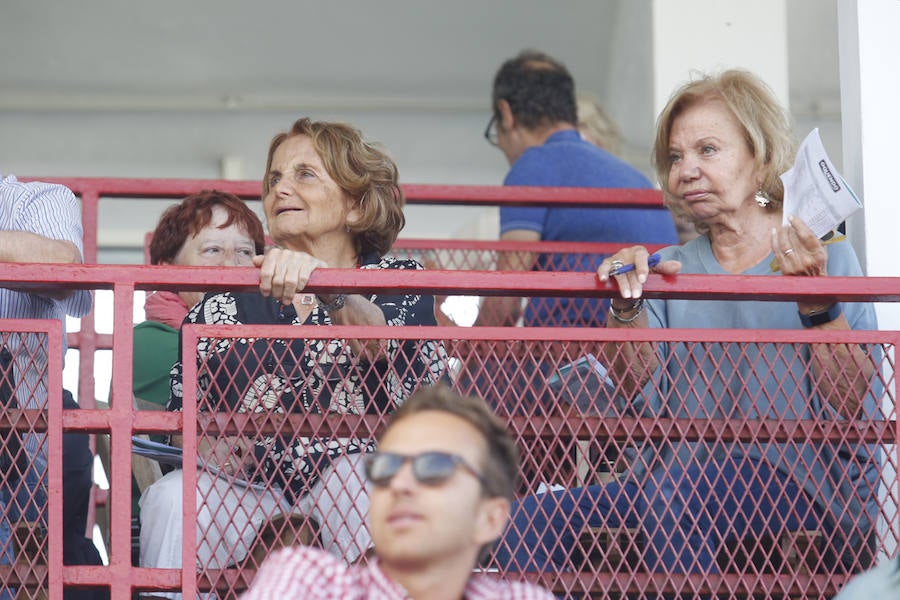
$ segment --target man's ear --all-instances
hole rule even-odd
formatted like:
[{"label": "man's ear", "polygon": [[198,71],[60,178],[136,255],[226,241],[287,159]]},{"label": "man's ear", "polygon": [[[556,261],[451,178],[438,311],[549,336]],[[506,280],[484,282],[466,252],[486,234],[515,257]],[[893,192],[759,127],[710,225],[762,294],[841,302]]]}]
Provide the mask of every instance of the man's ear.
[{"label": "man's ear", "polygon": [[501,536],[509,519],[511,506],[508,499],[501,497],[486,498],[482,500],[479,512],[477,516],[476,539],[473,541],[480,546],[492,542]]},{"label": "man's ear", "polygon": [[507,100],[503,99],[499,99],[497,102],[497,109],[500,116],[499,123],[505,131],[509,131],[515,127],[515,117]]}]

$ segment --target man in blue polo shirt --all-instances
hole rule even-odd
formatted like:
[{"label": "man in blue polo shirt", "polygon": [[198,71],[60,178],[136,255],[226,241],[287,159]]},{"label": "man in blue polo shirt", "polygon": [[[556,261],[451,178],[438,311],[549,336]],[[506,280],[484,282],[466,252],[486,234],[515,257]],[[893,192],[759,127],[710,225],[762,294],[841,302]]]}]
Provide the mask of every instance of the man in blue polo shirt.
[{"label": "man in blue polo shirt", "polygon": [[[502,65],[495,76],[492,95],[493,115],[484,136],[503,152],[511,166],[503,185],[518,186],[588,187],[601,188],[652,188],[650,181],[633,167],[606,151],[584,140],[576,129],[577,119],[574,81],[564,65],[543,53],[526,50]],[[530,242],[545,241],[618,242],[623,243],[674,244],[678,241],[674,223],[668,211],[663,209],[502,207],[500,211],[500,239]],[[557,298],[535,298],[528,301],[524,316],[525,326],[602,326],[605,321],[606,303],[595,299]],[[518,252],[500,254],[496,270],[595,271],[604,256],[584,254],[559,255]],[[485,299],[475,325],[515,325],[521,316],[520,298],[495,297]]]}]

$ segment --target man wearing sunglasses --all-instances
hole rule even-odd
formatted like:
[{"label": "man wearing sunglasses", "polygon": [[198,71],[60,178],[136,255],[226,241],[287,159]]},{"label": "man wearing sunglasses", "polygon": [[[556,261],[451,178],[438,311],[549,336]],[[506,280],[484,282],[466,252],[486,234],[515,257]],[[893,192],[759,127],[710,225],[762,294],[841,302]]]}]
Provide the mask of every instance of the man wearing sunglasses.
[{"label": "man wearing sunglasses", "polygon": [[265,561],[244,600],[284,600],[288,598],[322,598],[446,600],[549,600],[554,597],[543,589],[529,584],[506,582],[487,575],[472,573],[479,559],[486,554],[503,531],[508,520],[518,467],[517,449],[502,424],[480,399],[462,397],[441,384],[419,390],[397,411],[379,440],[378,451],[367,456],[366,473],[370,486],[369,525],[375,549],[366,566],[346,566],[331,555],[309,547],[295,547],[279,551]]}]

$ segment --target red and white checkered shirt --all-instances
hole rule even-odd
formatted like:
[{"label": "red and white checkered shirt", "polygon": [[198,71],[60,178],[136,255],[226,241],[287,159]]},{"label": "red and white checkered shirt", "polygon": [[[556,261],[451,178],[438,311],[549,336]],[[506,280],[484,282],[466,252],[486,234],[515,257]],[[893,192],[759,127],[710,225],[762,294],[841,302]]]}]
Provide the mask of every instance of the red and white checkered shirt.
[{"label": "red and white checkered shirt", "polygon": [[[266,558],[249,590],[242,596],[240,600],[292,600],[301,598],[312,600],[331,600],[339,598],[343,600],[407,600],[411,597],[399,584],[391,580],[378,566],[374,559],[366,566],[347,566],[340,560],[320,550],[307,547],[293,547],[280,550]],[[464,600],[553,600],[554,596],[542,588],[528,583],[502,581],[484,574],[473,574],[464,591]]]}]

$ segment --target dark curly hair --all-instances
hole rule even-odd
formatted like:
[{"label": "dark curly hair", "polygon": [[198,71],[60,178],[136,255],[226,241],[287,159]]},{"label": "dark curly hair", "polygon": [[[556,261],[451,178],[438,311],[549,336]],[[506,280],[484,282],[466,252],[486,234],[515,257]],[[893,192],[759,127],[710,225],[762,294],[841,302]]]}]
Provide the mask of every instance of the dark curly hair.
[{"label": "dark curly hair", "polygon": [[162,215],[153,233],[149,248],[151,264],[172,264],[176,256],[188,238],[196,235],[212,221],[212,208],[220,205],[229,215],[221,228],[225,228],[235,224],[242,228],[254,242],[256,254],[264,254],[265,237],[261,221],[255,213],[239,198],[232,194],[215,190],[204,190],[186,197],[180,203],[169,207]]},{"label": "dark curly hair", "polygon": [[534,50],[525,50],[515,57],[504,62],[495,75],[493,86],[492,101],[493,112],[497,115],[497,101],[502,99],[507,101],[514,116],[527,130],[562,122],[576,126],[577,120],[575,85],[572,76],[563,64],[544,53]]}]

